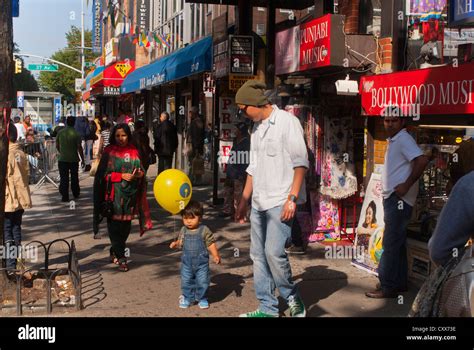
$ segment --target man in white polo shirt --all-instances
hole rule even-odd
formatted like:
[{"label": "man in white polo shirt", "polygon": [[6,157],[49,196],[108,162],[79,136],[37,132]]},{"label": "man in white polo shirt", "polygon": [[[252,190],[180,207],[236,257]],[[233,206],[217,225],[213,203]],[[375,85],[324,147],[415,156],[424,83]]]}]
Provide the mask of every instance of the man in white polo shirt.
[{"label": "man in white polo shirt", "polygon": [[409,222],[418,192],[418,180],[429,161],[417,145],[415,141],[408,133],[405,128],[405,119],[398,117],[384,117],[384,123],[385,129],[389,137],[382,174],[384,218],[385,226],[383,240],[383,251],[378,269],[380,283],[376,290],[366,293],[366,297],[377,298],[395,298],[399,293],[407,290],[407,275],[408,271],[406,241],[406,229]]},{"label": "man in white polo shirt", "polygon": [[279,317],[278,299],[275,295],[275,288],[279,289],[280,296],[288,302],[291,317],[305,317],[306,311],[295,284],[292,279],[291,269],[285,247],[291,241],[291,229],[296,211],[296,205],[305,202],[306,194],[304,180],[308,165],[308,156],[302,126],[297,118],[273,105],[271,105],[264,93],[266,86],[261,82],[253,80],[246,82],[236,94],[236,103],[241,111],[255,123],[251,133],[250,163],[246,171],[248,175],[242,197],[236,212],[236,219],[242,222],[247,212],[248,201],[252,195],[251,224],[251,242],[250,255],[253,261],[255,291],[260,304],[258,310],[241,315],[245,317]]}]

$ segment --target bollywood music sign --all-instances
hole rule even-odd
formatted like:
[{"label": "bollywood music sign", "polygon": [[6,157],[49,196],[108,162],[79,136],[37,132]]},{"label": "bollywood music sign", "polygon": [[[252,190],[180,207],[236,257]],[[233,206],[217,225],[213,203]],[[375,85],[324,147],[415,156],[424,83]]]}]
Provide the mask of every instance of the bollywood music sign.
[{"label": "bollywood music sign", "polygon": [[383,116],[387,107],[399,106],[402,112],[406,110],[416,110],[420,115],[429,114],[437,115],[442,114],[448,115],[459,114],[474,114],[474,63],[466,63],[455,66],[451,65],[447,66],[396,73],[362,77],[360,87],[362,107],[366,115],[377,116]]}]

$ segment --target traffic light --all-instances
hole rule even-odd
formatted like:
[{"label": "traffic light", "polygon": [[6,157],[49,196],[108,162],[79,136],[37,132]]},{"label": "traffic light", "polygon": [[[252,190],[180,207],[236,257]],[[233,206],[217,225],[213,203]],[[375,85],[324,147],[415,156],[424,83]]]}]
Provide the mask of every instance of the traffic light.
[{"label": "traffic light", "polygon": [[22,72],[22,61],[19,59],[15,59],[15,74],[18,74]]}]

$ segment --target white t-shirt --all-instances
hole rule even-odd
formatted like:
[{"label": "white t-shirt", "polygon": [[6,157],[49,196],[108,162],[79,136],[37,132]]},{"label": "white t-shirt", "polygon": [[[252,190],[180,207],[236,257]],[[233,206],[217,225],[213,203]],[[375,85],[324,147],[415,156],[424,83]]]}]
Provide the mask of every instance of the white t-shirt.
[{"label": "white t-shirt", "polygon": [[17,136],[18,134],[17,141],[25,138],[26,131],[25,128],[22,123],[16,123],[14,124],[17,130]]},{"label": "white t-shirt", "polygon": [[[382,177],[383,197],[387,198],[393,193],[396,186],[405,182],[411,174],[413,167],[412,160],[424,154],[423,153],[414,140],[405,129],[403,129],[393,137],[387,139],[388,143],[388,147],[385,154],[385,163],[382,172]],[[412,207],[415,203],[418,192],[418,182],[417,180],[402,199]]]}]

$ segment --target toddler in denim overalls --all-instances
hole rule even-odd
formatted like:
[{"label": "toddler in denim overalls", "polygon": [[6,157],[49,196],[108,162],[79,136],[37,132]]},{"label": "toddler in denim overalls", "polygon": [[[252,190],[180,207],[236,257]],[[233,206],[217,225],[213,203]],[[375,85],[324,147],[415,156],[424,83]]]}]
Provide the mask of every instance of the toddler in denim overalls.
[{"label": "toddler in denim overalls", "polygon": [[181,284],[182,294],[179,299],[179,308],[187,308],[196,301],[201,309],[207,309],[209,305],[207,298],[210,277],[209,264],[209,251],[213,257],[214,263],[219,264],[221,260],[216,245],[214,236],[207,226],[201,224],[203,214],[203,210],[201,204],[195,201],[190,201],[181,213],[183,220],[184,226],[181,230],[178,238],[170,244],[170,248],[182,248],[183,252],[182,258],[181,275]]}]

